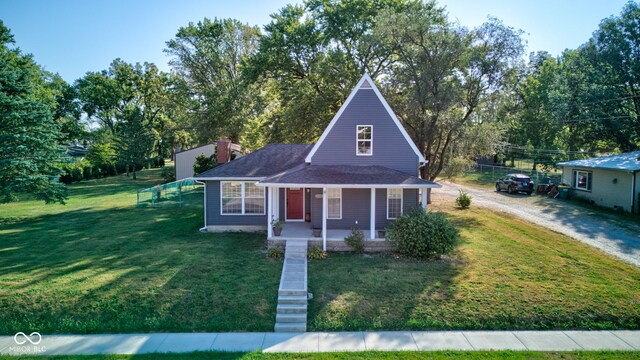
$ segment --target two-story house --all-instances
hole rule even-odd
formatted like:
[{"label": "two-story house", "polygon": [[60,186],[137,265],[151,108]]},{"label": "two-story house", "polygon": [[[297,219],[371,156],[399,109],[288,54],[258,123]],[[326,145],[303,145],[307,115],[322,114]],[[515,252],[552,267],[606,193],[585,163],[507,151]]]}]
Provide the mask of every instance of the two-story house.
[{"label": "two-story house", "polygon": [[[365,73],[323,133],[316,144],[272,144],[238,159],[194,176],[205,183],[205,231],[242,231],[267,230],[269,239],[276,239],[270,225],[274,219],[284,221],[282,233],[278,239],[322,239],[325,250],[327,239],[343,239],[350,228],[359,227],[369,239],[374,239],[391,222],[413,207],[427,206],[427,188],[440,188],[439,184],[419,178],[419,169],[425,160],[370,77]],[[313,229],[320,236],[314,238]]]}]

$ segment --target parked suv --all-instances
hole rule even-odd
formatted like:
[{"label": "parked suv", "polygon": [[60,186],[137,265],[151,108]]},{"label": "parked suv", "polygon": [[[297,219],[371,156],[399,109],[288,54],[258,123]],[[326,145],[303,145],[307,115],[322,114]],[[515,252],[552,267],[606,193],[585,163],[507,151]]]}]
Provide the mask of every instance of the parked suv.
[{"label": "parked suv", "polygon": [[533,192],[534,184],[530,177],[524,174],[508,174],[501,178],[496,181],[496,191],[507,190],[509,194],[512,194],[520,192],[526,192],[529,196]]}]

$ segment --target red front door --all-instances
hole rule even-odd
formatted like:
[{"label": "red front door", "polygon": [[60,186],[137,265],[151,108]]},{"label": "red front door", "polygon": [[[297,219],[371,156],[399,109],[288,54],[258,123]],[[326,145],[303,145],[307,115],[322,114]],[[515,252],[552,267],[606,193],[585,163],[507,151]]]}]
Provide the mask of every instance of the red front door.
[{"label": "red front door", "polygon": [[303,197],[304,193],[302,188],[293,189],[287,188],[286,191],[286,219],[291,220],[303,220]]}]

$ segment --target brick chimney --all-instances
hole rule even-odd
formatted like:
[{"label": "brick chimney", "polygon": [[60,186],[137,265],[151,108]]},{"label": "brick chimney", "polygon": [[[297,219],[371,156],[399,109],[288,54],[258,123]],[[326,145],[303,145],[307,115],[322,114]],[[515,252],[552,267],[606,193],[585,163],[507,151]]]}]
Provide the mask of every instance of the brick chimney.
[{"label": "brick chimney", "polygon": [[217,160],[218,164],[222,164],[226,163],[230,161],[231,149],[231,141],[228,139],[219,139],[217,142]]}]

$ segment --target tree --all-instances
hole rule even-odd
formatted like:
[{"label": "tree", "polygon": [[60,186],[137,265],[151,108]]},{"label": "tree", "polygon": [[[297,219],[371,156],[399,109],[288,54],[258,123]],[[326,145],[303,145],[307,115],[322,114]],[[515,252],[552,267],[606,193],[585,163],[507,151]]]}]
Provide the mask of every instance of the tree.
[{"label": "tree", "polygon": [[61,142],[66,143],[88,139],[89,135],[84,123],[81,121],[82,110],[78,99],[78,95],[75,87],[64,81],[60,75],[46,73],[47,77],[45,87],[46,90],[50,91],[50,97],[54,102],[50,104],[53,109],[53,118],[59,125],[62,135]]},{"label": "tree", "polygon": [[627,2],[619,17],[611,17],[603,20],[590,42],[584,47],[586,52],[590,52],[593,67],[602,75],[597,78],[596,89],[600,91],[600,100],[613,99],[618,101],[601,101],[593,107],[600,116],[606,118],[600,122],[603,132],[610,138],[614,139],[621,151],[632,151],[640,148],[640,5],[636,2]]},{"label": "tree", "polygon": [[477,125],[477,113],[484,104],[503,90],[503,85],[523,52],[523,46],[519,32],[506,26],[496,19],[492,19],[472,31],[452,24],[447,20],[444,10],[432,2],[412,2],[408,11],[401,13],[383,12],[378,20],[376,30],[380,40],[391,44],[397,59],[386,80],[385,92],[403,124],[428,162],[421,170],[423,178],[434,180],[443,169],[452,145],[462,140],[470,128]]},{"label": "tree", "polygon": [[263,129],[262,134],[266,134],[267,139],[261,139],[257,142],[309,142],[316,141],[340,107],[359,78],[366,72],[375,77],[383,73],[393,61],[393,55],[386,43],[377,41],[372,32],[378,13],[384,9],[394,12],[401,12],[406,8],[407,0],[372,0],[320,1],[312,0],[301,6],[288,5],[272,16],[272,20],[265,28],[265,34],[260,40],[259,52],[251,59],[251,66],[248,72],[252,80],[257,82],[263,90],[264,102],[259,109],[260,115],[250,119]]},{"label": "tree", "polygon": [[87,160],[93,165],[98,167],[104,171],[114,171],[112,170],[116,163],[117,158],[117,154],[114,142],[112,138],[113,136],[105,129],[101,129],[94,131],[95,138],[86,156]]},{"label": "tree", "polygon": [[259,93],[249,83],[245,82],[242,75],[245,63],[256,52],[260,33],[259,29],[231,19],[217,19],[211,20],[206,18],[196,24],[192,23],[179,29],[174,39],[168,41],[165,52],[173,57],[170,63],[176,73],[180,76],[187,86],[176,88],[183,91],[182,99],[189,99],[182,104],[189,109],[194,132],[201,142],[212,142],[223,135],[238,143],[241,134],[243,121],[251,115],[252,105]]},{"label": "tree", "polygon": [[132,179],[136,181],[136,171],[138,167],[143,165],[148,158],[153,148],[154,138],[151,128],[142,111],[137,106],[129,106],[119,115],[120,127],[120,131],[116,140],[118,156],[123,163],[126,164],[127,175],[129,175],[129,169],[132,169]]},{"label": "tree", "polygon": [[55,165],[59,162],[62,151],[57,142],[61,135],[59,128],[54,121],[49,107],[41,100],[37,85],[42,83],[42,69],[27,55],[23,55],[19,49],[9,48],[15,42],[9,30],[0,20],[0,202],[16,201],[19,193],[28,193],[47,203],[58,202],[63,203],[66,197],[65,186],[52,180],[61,173],[60,169]]}]

